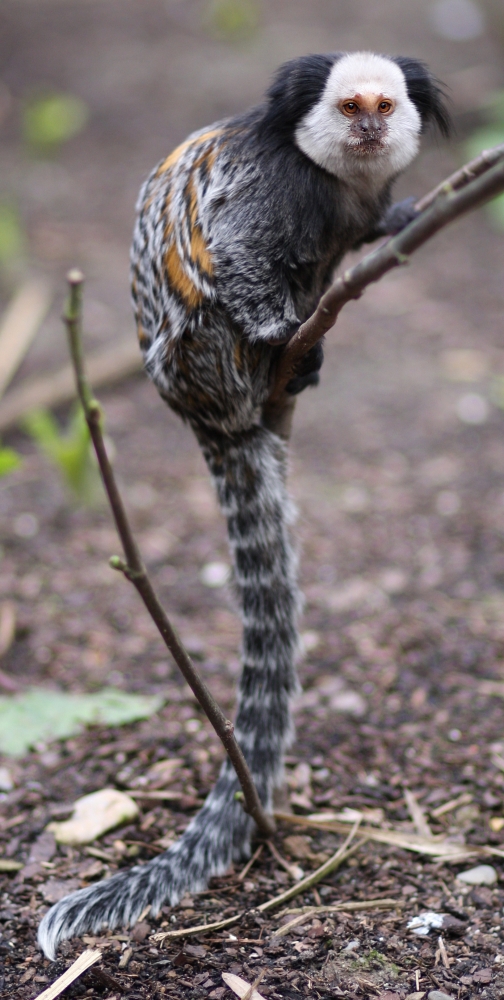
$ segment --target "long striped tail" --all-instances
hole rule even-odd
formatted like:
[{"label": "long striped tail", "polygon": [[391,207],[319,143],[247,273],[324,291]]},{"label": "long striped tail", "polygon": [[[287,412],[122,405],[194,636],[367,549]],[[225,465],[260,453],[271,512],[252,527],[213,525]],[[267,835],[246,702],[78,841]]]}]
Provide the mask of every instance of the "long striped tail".
[{"label": "long striped tail", "polygon": [[[293,513],[285,488],[285,446],[281,440],[263,427],[257,425],[232,437],[194,427],[215,483],[221,508],[227,519],[230,546],[234,561],[235,584],[240,600],[243,622],[243,663],[235,733],[250,766],[263,804],[271,809],[272,789],[282,781],[282,754],[292,734],[289,701],[296,689],[295,658],[297,643],[296,619],[298,610],[298,593],[296,583],[296,560],[289,540],[288,525]],[[67,896],[48,911],[39,927],[38,942],[47,956],[53,960],[60,940],[84,933],[134,923],[149,904],[154,917],[165,903],[175,905],[185,892],[196,892],[205,888],[211,876],[223,874],[232,862],[249,856],[253,823],[234,796],[239,787],[233,769],[226,759],[217,782],[201,810],[178,841],[167,852],[148,863],[117,874],[107,880]]]}]

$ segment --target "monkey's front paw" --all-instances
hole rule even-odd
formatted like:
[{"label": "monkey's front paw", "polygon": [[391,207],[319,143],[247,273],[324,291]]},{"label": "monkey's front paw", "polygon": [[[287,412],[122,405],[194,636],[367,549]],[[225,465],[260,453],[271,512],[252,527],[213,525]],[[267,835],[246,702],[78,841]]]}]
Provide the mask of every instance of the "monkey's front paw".
[{"label": "monkey's front paw", "polygon": [[319,384],[320,378],[319,372],[313,372],[306,375],[293,377],[286,385],[286,392],[291,395],[294,395],[299,393],[309,386],[315,386]]},{"label": "monkey's front paw", "polygon": [[395,204],[389,209],[385,216],[384,225],[385,232],[390,235],[394,235],[400,232],[404,228],[420,214],[415,207],[417,199],[415,196],[411,196]]},{"label": "monkey's front paw", "polygon": [[296,366],[296,375],[286,384],[286,391],[290,394],[297,394],[307,387],[317,385],[320,379],[319,372],[323,362],[323,340],[316,343],[298,362]]}]

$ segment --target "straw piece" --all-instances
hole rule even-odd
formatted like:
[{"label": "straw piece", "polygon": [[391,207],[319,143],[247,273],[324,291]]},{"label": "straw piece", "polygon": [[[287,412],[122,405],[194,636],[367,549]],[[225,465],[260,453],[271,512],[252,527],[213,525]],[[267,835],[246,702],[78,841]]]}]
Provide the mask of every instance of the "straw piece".
[{"label": "straw piece", "polygon": [[98,950],[88,950],[79,956],[79,957],[54,983],[35,998],[35,1000],[54,1000],[71,984],[101,958],[102,953]]},{"label": "straw piece", "polygon": [[0,324],[0,397],[2,396],[22,361],[50,307],[52,296],[51,287],[44,278],[31,278],[22,284],[8,306]]}]

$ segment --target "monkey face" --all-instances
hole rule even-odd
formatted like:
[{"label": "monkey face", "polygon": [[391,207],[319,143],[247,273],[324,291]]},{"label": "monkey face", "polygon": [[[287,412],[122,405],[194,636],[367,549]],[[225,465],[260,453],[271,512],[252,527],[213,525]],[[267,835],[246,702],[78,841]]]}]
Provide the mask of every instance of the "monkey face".
[{"label": "monkey face", "polygon": [[310,158],[330,172],[344,180],[357,177],[364,172],[368,181],[382,184],[405,168],[417,153],[422,125],[419,112],[409,96],[404,75],[399,66],[390,59],[368,53],[355,53],[344,56],[335,63],[330,72],[322,95],[301,122],[296,131],[296,143]]},{"label": "monkey face", "polygon": [[395,101],[382,93],[378,94],[368,93],[364,94],[356,93],[349,98],[341,100],[338,105],[338,109],[344,117],[348,119],[348,134],[347,147],[349,151],[361,156],[380,154],[387,151],[388,119],[393,115],[395,108]]}]

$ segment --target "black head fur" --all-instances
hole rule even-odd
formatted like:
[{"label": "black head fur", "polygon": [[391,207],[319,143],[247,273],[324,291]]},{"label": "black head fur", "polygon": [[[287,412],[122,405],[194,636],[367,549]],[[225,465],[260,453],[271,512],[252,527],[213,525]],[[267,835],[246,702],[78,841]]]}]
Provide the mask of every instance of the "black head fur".
[{"label": "black head fur", "polygon": [[423,131],[429,123],[433,123],[445,138],[452,132],[452,120],[445,102],[445,96],[441,82],[431,74],[429,69],[423,62],[407,57],[390,57],[401,69],[405,77],[408,94],[411,100],[415,105],[421,117]]},{"label": "black head fur", "polygon": [[324,90],[331,67],[341,58],[342,53],[307,55],[294,59],[280,66],[270,87],[267,92],[267,105],[261,124],[263,128],[272,133],[279,139],[289,139],[300,121],[318,101]]}]

